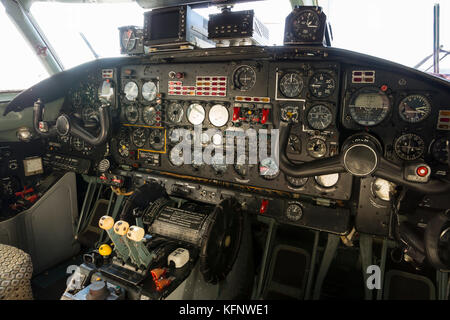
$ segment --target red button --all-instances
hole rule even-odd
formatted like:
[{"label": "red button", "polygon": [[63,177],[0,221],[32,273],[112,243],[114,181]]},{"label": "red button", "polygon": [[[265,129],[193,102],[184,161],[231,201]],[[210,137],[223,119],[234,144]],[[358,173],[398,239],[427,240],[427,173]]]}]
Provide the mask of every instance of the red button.
[{"label": "red button", "polygon": [[416,174],[421,177],[423,177],[427,176],[429,171],[427,167],[425,166],[419,166],[416,170]]}]

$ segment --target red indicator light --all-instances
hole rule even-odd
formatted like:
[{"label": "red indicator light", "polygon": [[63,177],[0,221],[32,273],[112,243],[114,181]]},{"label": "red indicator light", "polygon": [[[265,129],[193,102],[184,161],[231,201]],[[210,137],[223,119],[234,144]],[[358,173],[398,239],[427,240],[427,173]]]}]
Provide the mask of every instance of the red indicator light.
[{"label": "red indicator light", "polygon": [[184,73],[180,72],[179,71],[176,75],[177,80],[178,79],[180,79],[184,78]]},{"label": "red indicator light", "polygon": [[217,77],[213,77],[212,80],[213,81],[217,81],[219,79]]},{"label": "red indicator light", "polygon": [[245,97],[245,99],[244,97],[245,101],[251,101],[253,100],[249,97]]},{"label": "red indicator light", "polygon": [[382,89],[380,90],[384,92],[387,91],[388,87],[387,85],[386,85],[382,85],[380,89]]},{"label": "red indicator light", "polygon": [[450,122],[450,118],[440,118],[440,122]]},{"label": "red indicator light", "polygon": [[419,166],[416,170],[416,174],[421,177],[424,177],[428,175],[429,171],[427,167],[425,166]]},{"label": "red indicator light", "polygon": [[222,92],[217,93],[221,96],[225,96],[225,94],[226,93]]},{"label": "red indicator light", "polygon": [[264,214],[267,210],[268,209],[269,201],[267,199],[263,199],[261,202],[261,204],[259,212],[260,214]]},{"label": "red indicator light", "polygon": [[234,107],[233,112],[233,121],[237,121],[239,117],[240,112],[240,108],[238,107]]},{"label": "red indicator light", "polygon": [[360,71],[355,71],[353,74],[356,76],[361,76],[362,74],[362,72]]},{"label": "red indicator light", "polygon": [[212,92],[211,94],[214,96],[218,95],[217,94],[217,92]]},{"label": "red indicator light", "polygon": [[210,77],[206,77],[202,80],[209,81],[210,79]]},{"label": "red indicator light", "polygon": [[226,78],[224,77],[220,77],[219,80],[222,81],[226,81]]},{"label": "red indicator light", "polygon": [[361,82],[362,80],[362,78],[355,78],[354,77],[353,82]]},{"label": "red indicator light", "polygon": [[267,122],[269,114],[269,110],[271,109],[263,109],[262,112],[261,124],[265,124]]},{"label": "red indicator light", "polygon": [[201,92],[197,92],[198,93],[196,94],[200,96],[204,94]]},{"label": "red indicator light", "polygon": [[366,82],[374,82],[374,79],[372,78],[366,78],[366,80],[365,78]]}]

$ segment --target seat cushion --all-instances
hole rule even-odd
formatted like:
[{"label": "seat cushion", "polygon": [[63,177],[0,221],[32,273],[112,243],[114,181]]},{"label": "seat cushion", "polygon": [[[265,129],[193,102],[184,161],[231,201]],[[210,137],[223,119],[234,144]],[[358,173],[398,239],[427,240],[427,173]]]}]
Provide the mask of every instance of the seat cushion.
[{"label": "seat cushion", "polygon": [[30,255],[19,249],[8,245],[0,244],[0,300],[29,300],[33,299],[30,278],[31,280],[33,269]]}]

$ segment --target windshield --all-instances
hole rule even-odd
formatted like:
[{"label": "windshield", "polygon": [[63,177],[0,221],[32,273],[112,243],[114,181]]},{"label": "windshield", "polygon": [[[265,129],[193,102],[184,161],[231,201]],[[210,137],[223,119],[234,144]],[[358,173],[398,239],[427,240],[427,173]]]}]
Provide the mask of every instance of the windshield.
[{"label": "windshield", "polygon": [[[433,3],[441,3],[441,27],[440,42],[444,50],[450,50],[450,3],[446,0],[383,0],[371,1],[349,0],[319,0],[319,4],[323,7],[331,23],[334,37],[333,46],[372,55],[413,67],[432,53],[433,43]],[[114,4],[37,2],[31,6],[31,12],[55,49],[66,69],[96,58],[81,37],[80,32],[85,36],[100,57],[120,56],[118,27],[129,25],[142,26],[144,10],[135,2]],[[268,26],[270,33],[269,44],[274,45],[282,45],[283,41],[284,20],[291,10],[290,0],[268,0],[236,5],[234,10],[243,10],[254,9],[257,17]],[[450,73],[450,57],[441,61],[441,73]],[[216,7],[195,10],[206,17],[211,13],[219,12]],[[426,70],[432,63],[431,58],[419,69]]]}]

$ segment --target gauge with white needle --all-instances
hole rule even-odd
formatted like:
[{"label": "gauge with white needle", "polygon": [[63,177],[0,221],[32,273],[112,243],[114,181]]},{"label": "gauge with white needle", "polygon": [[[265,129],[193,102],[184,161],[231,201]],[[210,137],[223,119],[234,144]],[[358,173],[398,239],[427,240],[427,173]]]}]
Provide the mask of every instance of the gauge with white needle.
[{"label": "gauge with white needle", "polygon": [[221,127],[225,125],[228,121],[229,117],[228,109],[224,106],[220,104],[215,104],[217,105],[212,106],[209,112],[209,120],[211,124],[217,127]]},{"label": "gauge with white needle", "polygon": [[202,124],[205,118],[205,110],[202,105],[201,105],[197,103],[193,103],[188,107],[187,112],[187,117],[189,122],[194,125],[198,125]]}]

